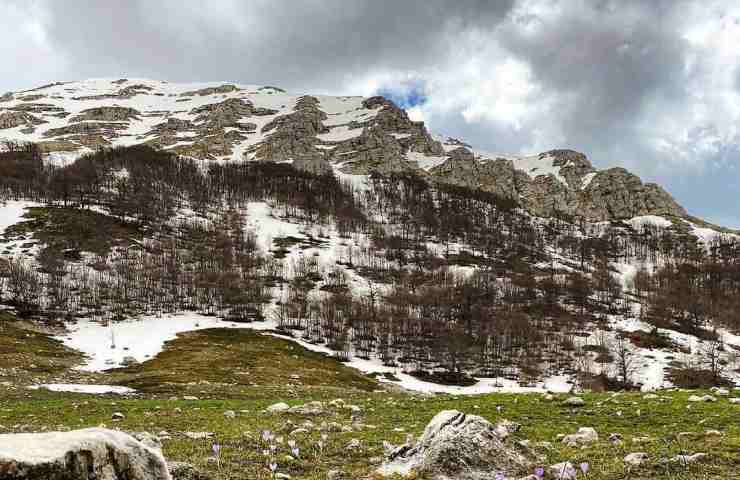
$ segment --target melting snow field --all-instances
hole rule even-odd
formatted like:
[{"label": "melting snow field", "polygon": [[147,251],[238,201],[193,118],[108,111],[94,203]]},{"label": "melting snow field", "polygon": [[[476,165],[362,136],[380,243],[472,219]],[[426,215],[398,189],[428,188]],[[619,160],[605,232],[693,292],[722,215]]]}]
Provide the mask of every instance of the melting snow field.
[{"label": "melting snow field", "polygon": [[213,328],[239,328],[238,324],[211,317],[194,314],[177,315],[148,316],[138,319],[114,323],[108,326],[89,320],[81,320],[76,323],[67,324],[68,333],[57,338],[67,346],[83,353],[88,357],[87,362],[78,368],[81,370],[97,372],[122,366],[126,357],[133,358],[140,363],[154,357],[162,351],[166,342],[175,339],[178,333]]},{"label": "melting snow field", "polygon": [[25,209],[36,205],[36,203],[24,201],[8,201],[3,204],[0,204],[0,233],[2,233],[9,227],[22,221],[25,213]]},{"label": "melting snow field", "polygon": [[121,395],[134,394],[136,391],[130,388],[121,386],[106,385],[68,384],[42,384],[29,387],[32,390],[44,389],[56,392],[84,393],[91,394],[117,394]]},{"label": "melting snow field", "polygon": [[[274,322],[267,321],[244,324],[223,321],[217,318],[188,313],[189,314],[142,317],[138,320],[128,320],[108,326],[88,320],[82,320],[75,324],[67,324],[68,334],[57,337],[67,346],[80,351],[88,357],[87,362],[78,368],[84,371],[98,372],[122,366],[126,357],[131,357],[140,362],[153,358],[163,350],[166,342],[175,339],[178,333],[214,328],[248,328],[254,330],[266,330],[275,328]],[[425,393],[478,394],[495,392],[528,393],[549,391],[558,392],[567,392],[573,389],[566,376],[552,377],[531,387],[523,387],[509,379],[481,379],[476,385],[465,387],[440,385],[419,380],[397,368],[384,366],[379,360],[365,360],[354,357],[347,365],[364,373],[391,373],[400,379],[399,383],[381,379],[379,380],[398,385],[406,389]],[[86,393],[133,393],[120,387],[101,385],[50,384],[35,387],[59,391]],[[276,337],[294,341],[309,350],[332,355],[332,351],[323,346],[313,344],[287,336],[275,335]],[[110,348],[114,340],[116,348]]]}]

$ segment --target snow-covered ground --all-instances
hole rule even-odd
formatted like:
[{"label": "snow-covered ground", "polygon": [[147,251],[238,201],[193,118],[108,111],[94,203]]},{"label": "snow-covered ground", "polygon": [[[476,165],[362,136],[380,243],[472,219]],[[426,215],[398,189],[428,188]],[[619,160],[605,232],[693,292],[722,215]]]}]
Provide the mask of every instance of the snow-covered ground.
[{"label": "snow-covered ground", "polygon": [[136,390],[122,386],[106,385],[84,384],[41,384],[28,387],[31,389],[44,389],[56,392],[85,393],[88,394],[110,394],[127,395],[136,393]]},{"label": "snow-covered ground", "polygon": [[[122,366],[125,357],[131,357],[140,362],[153,358],[163,350],[167,342],[176,338],[176,334],[212,328],[271,330],[277,327],[273,321],[268,321],[243,324],[223,321],[217,318],[189,313],[122,321],[109,326],[93,321],[81,320],[75,324],[67,324],[68,333],[57,338],[67,346],[86,354],[87,360],[79,369],[85,371],[98,372]],[[561,392],[571,391],[573,387],[567,376],[552,376],[532,387],[523,387],[511,380],[500,378],[481,378],[476,385],[466,387],[446,386],[423,381],[404,373],[398,368],[383,366],[379,360],[368,360],[354,358],[345,364],[364,373],[393,373],[400,382],[392,382],[382,377],[378,380],[395,384],[406,389],[419,392],[459,394],[464,395],[497,392],[527,393],[548,391]],[[35,387],[59,391],[90,393],[133,393],[120,387],[92,385],[50,384]],[[275,337],[291,340],[310,350],[331,356],[333,352],[324,346],[312,344],[296,338],[281,335]],[[115,348],[111,348],[111,341],[115,340]]]},{"label": "snow-covered ground", "polygon": [[175,339],[178,333],[213,328],[240,328],[239,324],[224,321],[218,318],[189,313],[177,315],[147,316],[136,319],[104,325],[98,322],[83,319],[67,325],[68,333],[56,337],[67,346],[86,354],[87,360],[79,369],[85,371],[101,371],[122,366],[126,357],[130,357],[140,362],[153,358],[162,351],[166,342]]},{"label": "snow-covered ground", "polygon": [[[4,241],[2,237],[7,228],[20,222],[25,221],[23,217],[26,213],[26,209],[32,207],[41,205],[36,203],[27,201],[8,201],[4,203],[0,203],[0,253],[11,256],[20,253],[18,247],[27,242],[23,240]],[[28,249],[26,253],[30,254],[34,254],[36,247]]]}]

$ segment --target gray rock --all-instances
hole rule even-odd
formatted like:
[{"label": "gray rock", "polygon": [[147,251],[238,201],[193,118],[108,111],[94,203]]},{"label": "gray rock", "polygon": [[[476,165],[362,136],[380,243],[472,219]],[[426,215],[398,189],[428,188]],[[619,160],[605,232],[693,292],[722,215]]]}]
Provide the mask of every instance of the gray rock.
[{"label": "gray rock", "polygon": [[506,446],[499,437],[494,426],[482,417],[470,415],[457,411],[442,411],[434,417],[426,428],[422,437],[415,445],[405,445],[396,449],[378,471],[380,475],[389,476],[395,474],[407,475],[412,470],[435,479],[452,478],[466,480],[489,478],[498,471],[513,474],[530,467],[531,461],[512,447]]},{"label": "gray rock", "polygon": [[91,478],[90,473],[94,473],[96,480],[117,480],[124,478],[131,480],[171,480],[165,460],[160,452],[146,446],[129,435],[122,432],[98,428],[91,428],[77,431],[34,434],[20,434],[0,435],[0,471],[4,480],[33,479],[56,480]]},{"label": "gray rock", "polygon": [[649,457],[648,453],[640,452],[634,452],[636,453],[631,453],[624,457],[624,462],[629,465],[634,466],[638,466],[643,464],[648,461]]},{"label": "gray rock", "polygon": [[567,435],[563,437],[562,442],[566,444],[571,446],[575,446],[581,444],[588,444],[592,443],[597,442],[599,438],[597,433],[594,428],[586,427],[582,427],[578,429],[577,433],[573,434]]},{"label": "gray rock", "polygon": [[699,396],[695,395],[691,395],[688,399],[689,402],[716,402],[716,398],[710,395]]},{"label": "gray rock", "polygon": [[563,402],[563,405],[571,407],[581,407],[586,405],[586,403],[582,398],[578,397],[570,397]]},{"label": "gray rock", "polygon": [[154,435],[148,432],[134,432],[130,434],[137,440],[146,446],[153,449],[161,451],[162,447],[161,439],[156,435]]},{"label": "gray rock", "polygon": [[48,122],[28,113],[22,112],[2,112],[0,115],[0,130],[14,128],[20,126],[24,126],[31,127],[46,123]]},{"label": "gray rock", "polygon": [[81,111],[80,114],[70,119],[71,122],[94,121],[112,122],[127,121],[138,119],[140,112],[132,108],[121,107],[117,106],[103,106],[88,109]]},{"label": "gray rock", "polygon": [[313,401],[302,405],[294,406],[288,410],[289,413],[301,415],[312,416],[318,416],[324,414],[324,407],[322,402],[318,401]]},{"label": "gray rock", "polygon": [[336,470],[329,470],[327,473],[327,480],[339,480],[343,478],[344,478],[344,473],[343,471],[334,469]]},{"label": "gray rock", "polygon": [[271,414],[275,414],[284,413],[290,410],[290,406],[287,404],[283,402],[279,402],[271,405],[267,407],[266,412]]},{"label": "gray rock", "polygon": [[119,412],[115,412],[111,415],[111,419],[116,421],[125,419],[125,415],[123,413]]},{"label": "gray rock", "polygon": [[361,442],[360,440],[355,438],[350,440],[346,447],[347,450],[359,450],[361,447]]},{"label": "gray rock", "polygon": [[687,465],[701,462],[707,459],[708,455],[704,453],[696,453],[691,455],[678,455],[671,458],[667,461],[670,463],[682,465]]},{"label": "gray rock", "polygon": [[577,478],[577,472],[574,466],[569,462],[563,462],[557,464],[551,465],[548,470],[550,475],[553,479],[560,480],[569,480]]}]

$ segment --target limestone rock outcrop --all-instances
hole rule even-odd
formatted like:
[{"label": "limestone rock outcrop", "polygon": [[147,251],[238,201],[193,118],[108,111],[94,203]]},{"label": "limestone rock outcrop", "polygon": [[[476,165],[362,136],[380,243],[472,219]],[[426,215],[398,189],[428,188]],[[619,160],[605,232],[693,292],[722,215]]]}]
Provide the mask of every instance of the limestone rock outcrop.
[{"label": "limestone rock outcrop", "polygon": [[451,410],[438,413],[427,426],[420,440],[414,445],[407,444],[394,450],[377,472],[384,476],[399,474],[404,476],[414,472],[436,480],[479,480],[490,478],[500,472],[509,478],[521,473],[530,467],[531,461],[514,447],[507,444],[500,438],[495,426],[483,418],[475,415],[467,415],[458,411]]},{"label": "limestone rock outcrop", "polygon": [[145,445],[125,433],[101,428],[91,428],[78,431],[31,434],[10,434],[0,435],[0,480],[77,480],[86,479],[107,480],[171,480],[166,463],[160,452]]}]

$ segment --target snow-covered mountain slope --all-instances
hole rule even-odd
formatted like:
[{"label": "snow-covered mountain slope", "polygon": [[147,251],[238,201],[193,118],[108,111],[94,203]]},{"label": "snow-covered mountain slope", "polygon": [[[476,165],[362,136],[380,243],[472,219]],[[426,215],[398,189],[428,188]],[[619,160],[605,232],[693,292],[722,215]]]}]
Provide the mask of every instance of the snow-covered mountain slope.
[{"label": "snow-covered mountain slope", "polygon": [[195,158],[214,161],[290,161],[303,170],[325,171],[338,164],[345,173],[414,171],[434,181],[479,188],[518,201],[536,215],[569,214],[593,220],[606,220],[652,214],[685,217],[687,213],[660,186],[642,183],[638,177],[620,168],[596,171],[584,155],[568,150],[554,150],[531,156],[496,155],[475,149],[459,140],[432,136],[421,122],[410,121],[405,111],[383,98],[313,96],[288,93],[276,87],[217,83],[178,84],[141,79],[98,79],[75,82],[59,83],[0,96],[0,139],[35,142],[54,160],[63,162],[96,148],[145,144]]},{"label": "snow-covered mountain slope", "polygon": [[[292,95],[278,88],[230,84],[186,84],[120,79],[56,84],[0,97],[0,138],[37,144],[44,156],[8,145],[0,195],[9,200],[0,210],[0,296],[15,308],[55,319],[72,317],[64,342],[91,355],[88,367],[95,370],[122,364],[124,353],[100,347],[114,330],[139,362],[157,354],[174,334],[208,325],[276,329],[316,350],[339,355],[356,367],[419,390],[473,393],[528,387],[567,389],[581,377],[619,377],[621,347],[623,376],[646,390],[670,385],[688,371],[707,375],[707,356],[725,382],[740,382],[740,338],[731,315],[740,286],[735,267],[740,237],[691,217],[658,186],[647,184],[623,169],[596,170],[584,155],[571,150],[554,150],[531,156],[496,155],[457,140],[433,135],[385,98]],[[432,384],[425,371],[467,377],[453,385]],[[125,148],[74,160],[101,147],[137,147]],[[152,336],[138,345],[135,333],[147,331]],[[202,314],[214,320],[196,326]]]}]

